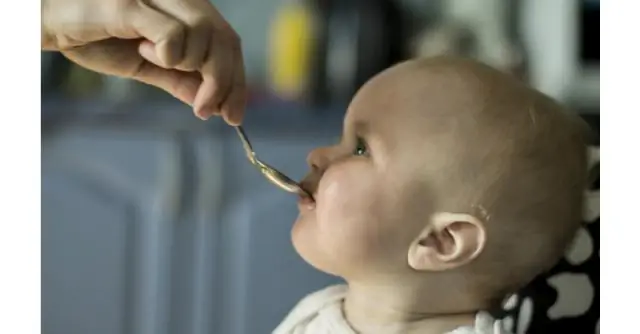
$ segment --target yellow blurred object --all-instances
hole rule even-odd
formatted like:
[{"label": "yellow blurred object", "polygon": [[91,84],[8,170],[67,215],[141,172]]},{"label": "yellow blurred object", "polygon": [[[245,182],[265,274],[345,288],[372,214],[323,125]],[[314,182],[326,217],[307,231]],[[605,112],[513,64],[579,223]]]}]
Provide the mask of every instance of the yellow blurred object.
[{"label": "yellow blurred object", "polygon": [[305,92],[312,70],[312,58],[314,54],[315,34],[315,23],[313,9],[302,2],[295,2],[286,5],[278,11],[270,29],[269,57],[270,83],[275,92],[285,98],[297,98]]}]

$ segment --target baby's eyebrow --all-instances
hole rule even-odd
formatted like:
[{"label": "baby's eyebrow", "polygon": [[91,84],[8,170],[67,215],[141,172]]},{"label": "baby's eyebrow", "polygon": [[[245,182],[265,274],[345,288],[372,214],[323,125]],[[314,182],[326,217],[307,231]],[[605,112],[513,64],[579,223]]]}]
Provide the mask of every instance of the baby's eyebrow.
[{"label": "baby's eyebrow", "polygon": [[366,137],[370,134],[371,129],[369,123],[365,121],[357,120],[348,125],[345,124],[345,127],[340,137],[340,142],[344,141],[343,140],[345,135],[350,136],[353,134],[355,134],[359,136]]},{"label": "baby's eyebrow", "polygon": [[370,126],[367,122],[361,121],[355,121],[353,127],[354,131],[359,135],[364,136],[368,135],[370,131]]}]

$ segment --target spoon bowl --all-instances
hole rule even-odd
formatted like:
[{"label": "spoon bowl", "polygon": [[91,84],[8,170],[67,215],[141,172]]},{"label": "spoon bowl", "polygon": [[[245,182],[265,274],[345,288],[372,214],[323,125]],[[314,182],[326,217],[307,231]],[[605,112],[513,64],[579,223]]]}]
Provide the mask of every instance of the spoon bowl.
[{"label": "spoon bowl", "polygon": [[241,126],[236,126],[235,129],[242,143],[248,159],[262,174],[265,178],[278,187],[283,190],[303,196],[312,197],[309,193],[302,188],[299,184],[281,172],[260,160],[257,156],[244,130]]}]

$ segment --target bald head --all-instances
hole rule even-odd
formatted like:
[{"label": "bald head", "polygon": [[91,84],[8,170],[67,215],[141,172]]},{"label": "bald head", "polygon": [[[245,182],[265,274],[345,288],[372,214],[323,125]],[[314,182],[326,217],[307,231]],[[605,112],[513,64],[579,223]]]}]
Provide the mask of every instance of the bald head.
[{"label": "bald head", "polygon": [[[481,254],[468,268],[478,275],[472,279],[488,286],[498,293],[517,288],[559,260],[581,222],[582,198],[586,180],[586,163],[585,127],[579,118],[564,109],[556,102],[513,77],[472,61],[447,57],[408,61],[387,70],[370,81],[353,100],[363,109],[381,108],[408,122],[384,122],[386,128],[396,127],[405,134],[392,146],[396,149],[411,146],[406,154],[424,154],[421,167],[423,185],[431,191],[434,210],[440,212],[463,212],[476,216],[482,221],[488,235],[486,244]],[[382,113],[371,113],[370,117],[390,117]],[[418,136],[408,144],[410,132]]]}]

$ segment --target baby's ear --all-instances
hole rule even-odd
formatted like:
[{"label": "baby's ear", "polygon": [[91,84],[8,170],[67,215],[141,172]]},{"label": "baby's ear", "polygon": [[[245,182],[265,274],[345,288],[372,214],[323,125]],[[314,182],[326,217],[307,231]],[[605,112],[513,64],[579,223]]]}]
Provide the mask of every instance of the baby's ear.
[{"label": "baby's ear", "polygon": [[437,213],[417,238],[411,245],[408,254],[408,263],[414,270],[423,271],[440,271],[455,268],[466,264],[477,257],[484,248],[486,241],[486,233],[483,223],[475,217],[468,214],[448,213]]}]

